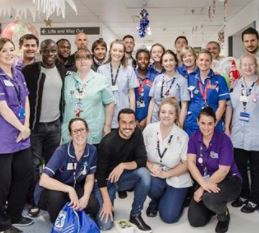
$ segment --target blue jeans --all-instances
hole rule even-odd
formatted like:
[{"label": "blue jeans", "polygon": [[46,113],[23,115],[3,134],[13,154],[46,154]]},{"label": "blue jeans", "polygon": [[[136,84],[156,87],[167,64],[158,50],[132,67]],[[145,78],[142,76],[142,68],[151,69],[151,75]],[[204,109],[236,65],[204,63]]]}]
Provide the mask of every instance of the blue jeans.
[{"label": "blue jeans", "polygon": [[150,206],[153,209],[158,209],[159,213],[160,216],[163,221],[167,223],[173,223],[178,221],[182,213],[183,208],[183,204],[188,191],[188,187],[184,188],[175,188],[171,186],[170,186],[166,183],[166,179],[156,178],[158,177],[152,177],[151,180],[151,187],[148,195],[151,199]]},{"label": "blue jeans", "polygon": [[[108,182],[107,187],[110,199],[113,205],[114,204],[114,200],[116,196],[116,191],[123,191],[133,189],[134,191],[134,198],[130,215],[133,216],[138,216],[141,212],[143,208],[144,203],[149,191],[151,180],[150,174],[146,168],[142,167],[131,171],[124,171],[121,176],[117,183],[112,183]],[[100,206],[100,210],[97,216],[97,222],[101,230],[108,230],[112,228],[113,223],[111,219],[108,219],[105,223],[105,221],[100,219],[99,215],[103,205],[103,202],[100,190],[96,182],[94,190],[96,198]]]}]

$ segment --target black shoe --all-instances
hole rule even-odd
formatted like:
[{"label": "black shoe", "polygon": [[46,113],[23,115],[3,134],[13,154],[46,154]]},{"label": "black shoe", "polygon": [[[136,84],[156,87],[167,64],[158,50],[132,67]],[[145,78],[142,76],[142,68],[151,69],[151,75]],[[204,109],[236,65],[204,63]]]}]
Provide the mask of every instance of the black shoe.
[{"label": "black shoe", "polygon": [[142,218],[141,215],[137,215],[139,216],[130,216],[130,217],[129,221],[133,224],[141,231],[147,232],[151,232],[151,227],[146,224]]},{"label": "black shoe", "polygon": [[240,207],[246,203],[246,201],[244,201],[239,197],[231,203],[231,206],[234,207]]},{"label": "black shoe", "polygon": [[18,227],[21,226],[28,226],[33,224],[35,222],[30,218],[29,218],[22,216],[22,218],[17,222],[12,223],[13,225]]},{"label": "black shoe", "polygon": [[146,211],[146,215],[149,217],[156,217],[157,216],[157,212],[158,212],[157,208],[155,208],[150,205],[149,205]]},{"label": "black shoe", "polygon": [[125,191],[118,191],[118,195],[120,199],[124,199],[127,198],[127,192]]},{"label": "black shoe", "polygon": [[0,233],[21,233],[24,231],[18,230],[20,229],[13,227],[15,226],[11,226],[10,228],[4,231],[1,231]]},{"label": "black shoe", "polygon": [[39,207],[35,206],[32,206],[32,207],[28,209],[28,213],[27,213],[29,217],[35,218],[39,216],[40,211]]},{"label": "black shoe", "polygon": [[246,213],[252,213],[256,210],[259,209],[259,205],[256,204],[250,201],[249,201],[241,208],[241,212]]},{"label": "black shoe", "polygon": [[217,215],[218,221],[217,225],[216,226],[215,232],[220,233],[224,233],[228,231],[229,224],[230,220],[230,215],[228,210],[223,214],[221,214]]}]

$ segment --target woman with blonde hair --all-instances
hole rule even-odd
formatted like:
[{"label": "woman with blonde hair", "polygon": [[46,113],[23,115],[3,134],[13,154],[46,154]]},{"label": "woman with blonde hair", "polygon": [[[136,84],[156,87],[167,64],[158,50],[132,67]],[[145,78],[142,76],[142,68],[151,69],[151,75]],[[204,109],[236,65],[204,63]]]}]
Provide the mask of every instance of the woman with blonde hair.
[{"label": "woman with blonde hair", "polygon": [[149,194],[151,201],[147,210],[147,216],[151,217],[155,217],[158,211],[162,220],[167,223],[172,223],[177,222],[181,215],[183,208],[183,204],[189,187],[193,185],[189,174],[187,170],[187,155],[188,135],[178,126],[179,118],[179,111],[178,101],[173,97],[168,97],[163,99],[158,110],[159,120],[160,121],[147,125],[143,132],[144,140],[147,152],[148,161],[147,162],[147,167],[151,174],[151,186]]}]

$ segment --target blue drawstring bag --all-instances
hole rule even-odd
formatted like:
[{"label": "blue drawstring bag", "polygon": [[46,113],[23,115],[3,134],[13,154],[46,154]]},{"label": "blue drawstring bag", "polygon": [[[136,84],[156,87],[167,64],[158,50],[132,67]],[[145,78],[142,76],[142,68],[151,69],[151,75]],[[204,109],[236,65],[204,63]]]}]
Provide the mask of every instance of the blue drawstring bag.
[{"label": "blue drawstring bag", "polygon": [[80,224],[80,229],[79,233],[100,233],[100,231],[95,222],[87,215],[86,215],[84,211],[79,211],[78,213]]},{"label": "blue drawstring bag", "polygon": [[99,229],[93,220],[87,215],[86,215],[84,211],[78,211],[72,210],[74,209],[69,206],[69,203],[66,203],[60,212],[53,226],[51,233],[100,233]]},{"label": "blue drawstring bag", "polygon": [[66,203],[60,212],[56,219],[52,229],[51,233],[79,233],[80,229],[80,222],[79,218],[78,213],[69,206],[69,203]]}]

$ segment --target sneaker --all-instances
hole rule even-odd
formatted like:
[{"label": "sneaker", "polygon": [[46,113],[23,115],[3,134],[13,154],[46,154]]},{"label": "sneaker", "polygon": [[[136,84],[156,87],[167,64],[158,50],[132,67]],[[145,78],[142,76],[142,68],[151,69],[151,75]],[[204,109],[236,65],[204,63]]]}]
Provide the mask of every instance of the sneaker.
[{"label": "sneaker", "polygon": [[257,204],[250,201],[249,201],[241,208],[241,212],[246,213],[252,213],[256,210],[259,209],[259,205],[257,205]]},{"label": "sneaker", "polygon": [[229,224],[230,220],[230,215],[228,209],[227,210],[224,214],[217,215],[218,221],[217,226],[216,224],[215,232],[220,233],[224,233],[228,231]]},{"label": "sneaker", "polygon": [[231,206],[234,207],[240,207],[245,204],[246,204],[246,201],[244,201],[239,197],[231,203]]},{"label": "sneaker", "polygon": [[27,213],[29,217],[30,217],[34,218],[39,216],[40,211],[39,207],[35,206],[32,206],[32,207],[28,209],[28,213]]},{"label": "sneaker", "polygon": [[144,233],[148,232],[146,233],[152,232],[151,229],[151,227],[146,224],[142,218],[141,215],[137,215],[139,216],[130,216],[130,217],[129,221],[137,227],[141,232],[146,232]]},{"label": "sneaker", "polygon": [[127,192],[125,191],[118,191],[118,195],[120,199],[124,199],[127,198]]},{"label": "sneaker", "polygon": [[158,212],[157,208],[155,208],[150,205],[149,205],[146,211],[146,215],[149,217],[156,217],[157,216],[157,212]]},{"label": "sneaker", "polygon": [[10,228],[4,231],[1,231],[0,233],[21,233],[24,231],[18,230],[20,229],[13,227],[15,226],[11,226]]},{"label": "sneaker", "polygon": [[28,226],[33,224],[35,222],[30,218],[22,216],[22,218],[17,222],[12,223],[13,225],[18,227],[21,226]]}]

